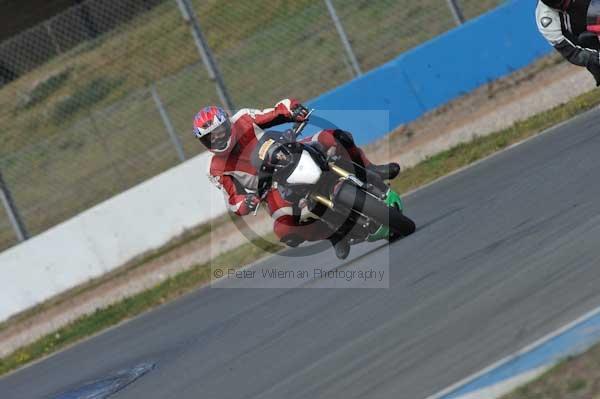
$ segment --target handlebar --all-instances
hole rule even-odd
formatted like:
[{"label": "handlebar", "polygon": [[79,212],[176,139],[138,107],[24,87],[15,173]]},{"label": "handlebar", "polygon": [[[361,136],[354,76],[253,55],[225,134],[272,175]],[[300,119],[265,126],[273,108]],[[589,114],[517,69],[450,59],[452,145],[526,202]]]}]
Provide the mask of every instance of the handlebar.
[{"label": "handlebar", "polygon": [[296,123],[293,125],[292,132],[294,133],[294,137],[296,138],[300,135],[302,131],[306,126],[312,113],[313,113],[314,109],[312,109],[307,113],[306,117],[304,121],[300,123]]}]

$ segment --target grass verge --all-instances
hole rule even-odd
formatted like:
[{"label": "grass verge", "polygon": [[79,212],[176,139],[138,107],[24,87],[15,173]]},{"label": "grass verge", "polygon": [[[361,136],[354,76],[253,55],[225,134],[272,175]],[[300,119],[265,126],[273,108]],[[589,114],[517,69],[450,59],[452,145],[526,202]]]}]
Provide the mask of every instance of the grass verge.
[{"label": "grass verge", "polygon": [[[210,280],[210,262],[206,262],[167,280],[154,288],[141,293],[87,316],[83,317],[0,360],[0,375],[6,373],[34,360],[38,359],[129,318],[140,314],[194,289]],[[401,193],[416,188],[538,133],[545,129],[592,108],[600,103],[600,90],[594,90],[577,97],[564,104],[515,124],[509,128],[455,147],[432,157],[405,171],[394,182],[393,187]],[[267,254],[251,242],[212,260],[221,264],[247,264]],[[277,245],[273,244],[273,249],[278,249]]]},{"label": "grass verge", "polygon": [[535,380],[517,389],[511,393],[501,399],[561,399],[565,398],[574,399],[600,399],[600,345],[596,345],[583,354],[566,359]]}]

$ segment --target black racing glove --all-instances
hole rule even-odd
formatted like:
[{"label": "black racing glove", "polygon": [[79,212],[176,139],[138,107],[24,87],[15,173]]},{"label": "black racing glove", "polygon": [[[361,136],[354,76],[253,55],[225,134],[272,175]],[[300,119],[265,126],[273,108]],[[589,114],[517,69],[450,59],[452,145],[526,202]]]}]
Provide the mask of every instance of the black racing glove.
[{"label": "black racing glove", "polygon": [[247,194],[244,203],[247,208],[248,212],[253,212],[257,207],[260,203],[260,200],[258,196],[254,194]]},{"label": "black racing glove", "polygon": [[298,103],[291,109],[292,113],[292,120],[295,122],[300,122],[300,123],[305,121],[308,115],[309,111],[305,106],[299,103]]}]

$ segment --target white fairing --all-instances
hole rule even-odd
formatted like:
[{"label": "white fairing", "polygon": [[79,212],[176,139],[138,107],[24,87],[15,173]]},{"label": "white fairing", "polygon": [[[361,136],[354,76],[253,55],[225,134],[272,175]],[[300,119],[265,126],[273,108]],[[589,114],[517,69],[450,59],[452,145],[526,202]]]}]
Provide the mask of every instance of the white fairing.
[{"label": "white fairing", "polygon": [[307,151],[303,151],[301,155],[300,159],[295,168],[293,172],[287,179],[287,183],[292,184],[314,184],[320,179],[322,172],[321,168],[320,168]]}]

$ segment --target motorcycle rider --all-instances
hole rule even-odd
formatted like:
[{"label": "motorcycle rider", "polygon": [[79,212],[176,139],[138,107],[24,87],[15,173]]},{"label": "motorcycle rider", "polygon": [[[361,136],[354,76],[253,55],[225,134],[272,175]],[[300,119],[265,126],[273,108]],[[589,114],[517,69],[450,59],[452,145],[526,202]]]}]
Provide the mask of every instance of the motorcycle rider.
[{"label": "motorcycle rider", "polygon": [[597,86],[600,86],[600,43],[597,36],[593,34],[579,36],[588,31],[587,15],[591,0],[540,0],[537,5],[536,12],[536,18],[538,30],[559,53],[572,64],[586,67],[595,78]]},{"label": "motorcycle rider", "polygon": [[[229,210],[240,216],[246,215],[254,211],[260,202],[256,192],[258,185],[258,173],[251,162],[253,152],[264,130],[284,123],[305,121],[308,113],[308,109],[295,99],[284,99],[276,104],[274,108],[262,110],[242,109],[230,117],[222,108],[214,106],[203,107],[196,115],[194,121],[194,134],[213,155],[210,164],[209,177],[214,184],[223,191]],[[347,258],[350,249],[347,239],[337,232],[333,232],[322,222],[318,221],[307,223],[299,221],[298,215],[294,213],[292,204],[285,200],[277,190],[273,189],[267,194],[266,199],[269,213],[274,220],[273,230],[282,243],[294,247],[305,241],[315,241],[329,239],[333,246],[337,257],[343,259]],[[336,129],[325,129],[303,140],[319,142],[325,150],[341,145],[352,160],[379,174],[383,179],[393,179],[400,173],[400,166],[396,163],[376,165],[369,161],[362,150],[356,146],[350,133]]]}]

